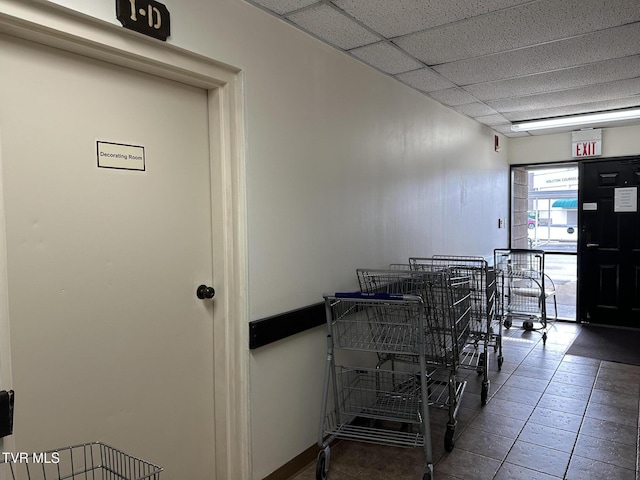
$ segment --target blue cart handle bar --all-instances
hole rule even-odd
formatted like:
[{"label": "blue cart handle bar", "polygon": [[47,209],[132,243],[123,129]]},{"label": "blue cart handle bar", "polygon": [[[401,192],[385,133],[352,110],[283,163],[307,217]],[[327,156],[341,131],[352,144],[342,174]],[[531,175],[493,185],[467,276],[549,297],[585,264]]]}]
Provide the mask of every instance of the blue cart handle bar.
[{"label": "blue cart handle bar", "polygon": [[356,292],[339,292],[334,294],[334,298],[345,298],[364,299],[387,300],[418,300],[421,298],[414,295],[394,294],[378,293]]}]

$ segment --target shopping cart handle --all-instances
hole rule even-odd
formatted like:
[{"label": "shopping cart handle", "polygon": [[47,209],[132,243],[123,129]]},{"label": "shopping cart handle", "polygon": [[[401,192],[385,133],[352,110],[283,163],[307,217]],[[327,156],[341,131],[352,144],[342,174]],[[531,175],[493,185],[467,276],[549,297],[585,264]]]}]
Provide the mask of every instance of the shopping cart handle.
[{"label": "shopping cart handle", "polygon": [[405,295],[401,294],[374,293],[360,292],[339,292],[334,295],[337,298],[356,298],[369,299],[392,300],[402,300],[406,298]]}]

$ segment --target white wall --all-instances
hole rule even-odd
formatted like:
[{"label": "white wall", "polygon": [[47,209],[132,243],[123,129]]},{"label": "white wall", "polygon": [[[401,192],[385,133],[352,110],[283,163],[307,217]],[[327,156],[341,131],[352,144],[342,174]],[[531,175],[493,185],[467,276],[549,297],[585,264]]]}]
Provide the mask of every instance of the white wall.
[{"label": "white wall", "polygon": [[[513,164],[528,164],[569,161],[576,160],[571,157],[572,138],[571,132],[554,134],[515,138],[510,139],[507,147],[509,162]],[[602,128],[602,158],[635,155],[640,154],[640,126]]]},{"label": "white wall", "polygon": [[[499,153],[493,151],[493,132],[338,52],[240,0],[164,0],[171,14],[172,35],[168,42],[245,70],[246,90],[248,223],[250,275],[249,296],[251,320],[319,302],[323,292],[355,288],[356,267],[377,267],[406,260],[409,255],[428,255],[436,253],[490,255],[495,247],[506,246],[507,229],[498,229],[498,218],[508,219],[508,167],[506,149]],[[253,479],[261,479],[316,442],[325,347],[324,330],[320,327],[251,352],[251,411]],[[113,0],[54,0],[62,5],[117,25]]]},{"label": "white wall", "polygon": [[[390,263],[406,261],[410,255],[491,253],[494,247],[506,245],[506,230],[497,230],[498,217],[506,218],[507,169],[505,155],[493,152],[493,132],[434,103],[390,79],[321,46],[312,45],[315,58],[306,50],[286,68],[286,77],[298,81],[281,90],[263,82],[250,87],[259,89],[263,106],[256,115],[265,116],[259,127],[248,100],[249,133],[248,184],[249,200],[250,278],[252,318],[259,318],[320,301],[322,292],[355,289],[357,267],[382,267]],[[316,440],[325,344],[324,329],[320,328],[256,351],[251,362],[252,418],[255,478],[261,478]],[[271,113],[283,108],[286,114],[276,122]],[[278,432],[285,432],[277,442],[272,441]]]}]

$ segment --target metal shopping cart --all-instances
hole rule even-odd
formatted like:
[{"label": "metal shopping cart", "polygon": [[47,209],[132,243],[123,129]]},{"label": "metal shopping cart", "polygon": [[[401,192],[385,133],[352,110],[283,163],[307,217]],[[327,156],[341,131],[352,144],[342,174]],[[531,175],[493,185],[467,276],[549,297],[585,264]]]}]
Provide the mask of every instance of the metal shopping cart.
[{"label": "metal shopping cart", "polygon": [[[321,448],[316,465],[316,480],[325,480],[329,467],[330,443],[338,438],[398,446],[424,448],[425,457],[424,480],[431,480],[433,472],[429,410],[425,347],[426,334],[423,298],[417,296],[337,294],[324,296],[327,319],[327,356],[318,444]],[[418,368],[406,371],[395,371],[363,366],[340,366],[335,363],[334,348],[415,356]]]},{"label": "metal shopping cart", "polygon": [[[421,296],[425,304],[426,328],[426,362],[429,369],[430,405],[434,407],[447,410],[449,417],[444,439],[445,449],[451,452],[455,443],[456,418],[460,400],[467,381],[459,381],[456,376],[461,363],[463,349],[470,337],[471,311],[471,278],[466,274],[445,269],[415,271],[399,268],[390,270],[358,269],[357,274],[361,290],[368,293],[409,294]],[[390,363],[393,371],[396,363],[408,363],[415,362],[415,357],[394,353],[385,357]]]},{"label": "metal shopping cart", "polygon": [[87,480],[159,480],[163,468],[125,453],[101,442],[94,442],[71,446],[35,453],[3,454],[0,464],[0,471],[10,480],[64,480],[68,479]]},{"label": "metal shopping cart", "polygon": [[[326,479],[330,455],[329,445],[334,439],[341,438],[397,446],[425,448],[424,480],[431,480],[433,473],[429,408],[447,408],[449,415],[444,441],[446,450],[451,451],[455,444],[456,415],[466,383],[457,379],[458,354],[468,335],[469,302],[468,289],[463,283],[457,284],[445,273],[427,275],[423,272],[397,271],[386,279],[382,278],[384,271],[367,270],[367,274],[377,277],[376,283],[382,290],[416,290],[420,295],[383,292],[327,295],[325,301],[327,320],[327,359],[318,444],[321,448],[316,467],[316,479]],[[334,349],[377,352],[379,361],[375,367],[335,365]],[[358,270],[359,275],[365,275],[365,270]]]},{"label": "metal shopping cart", "polygon": [[442,255],[435,255],[431,257],[413,257],[409,259],[410,268],[417,271],[424,270],[434,271],[448,269],[453,272],[469,276],[470,280],[471,308],[471,319],[469,341],[461,353],[460,367],[475,369],[478,373],[483,375],[483,383],[481,393],[481,404],[485,405],[488,398],[490,383],[488,375],[489,365],[489,348],[493,346],[493,350],[497,355],[497,364],[499,371],[503,363],[502,336],[502,324],[497,313],[497,289],[496,272],[483,257]]},{"label": "metal shopping cart", "polygon": [[[494,268],[501,273],[500,277],[503,285],[499,286],[500,296],[500,312],[505,328],[511,328],[514,320],[520,320],[522,328],[528,331],[537,331],[542,333],[543,344],[546,344],[547,334],[549,323],[557,319],[557,307],[556,292],[554,283],[544,271],[544,259],[545,252],[541,250],[519,249],[495,249],[494,254]],[[547,303],[550,298],[553,302],[554,316],[549,318],[547,314]]]},{"label": "metal shopping cart", "polygon": [[[460,366],[460,358],[464,345],[470,335],[471,281],[470,276],[459,272],[453,272],[449,269],[441,269],[414,271],[407,266],[396,265],[389,269],[357,269],[357,275],[361,291],[368,294],[415,295],[422,297],[426,305],[426,314],[432,322],[430,327],[447,332],[446,344],[450,351],[447,366]],[[415,357],[381,351],[378,353],[380,366],[389,360],[393,366],[394,361],[415,362]],[[439,365],[440,360],[434,362]]]}]

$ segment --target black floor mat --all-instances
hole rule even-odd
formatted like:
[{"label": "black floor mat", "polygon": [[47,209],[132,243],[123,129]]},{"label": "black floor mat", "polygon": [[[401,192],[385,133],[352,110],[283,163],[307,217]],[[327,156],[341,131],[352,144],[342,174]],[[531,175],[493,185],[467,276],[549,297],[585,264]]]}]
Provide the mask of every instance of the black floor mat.
[{"label": "black floor mat", "polygon": [[565,354],[587,357],[602,360],[635,365],[640,365],[640,330],[591,326],[583,325],[579,334],[569,349]]}]

